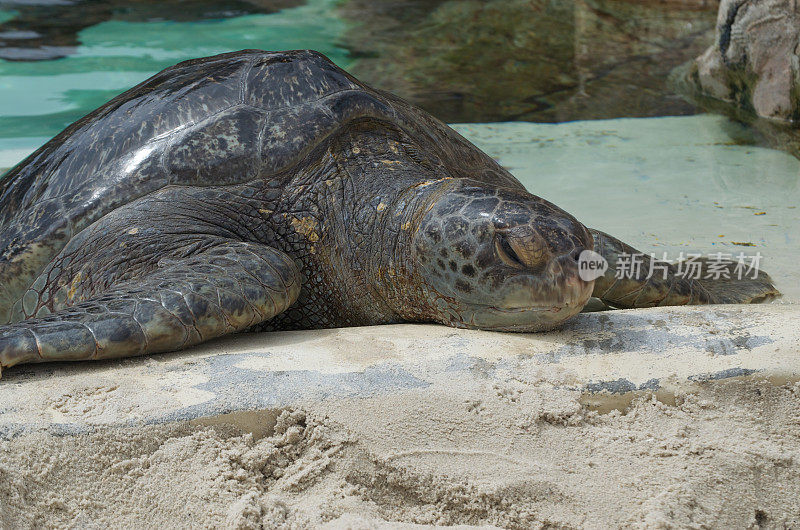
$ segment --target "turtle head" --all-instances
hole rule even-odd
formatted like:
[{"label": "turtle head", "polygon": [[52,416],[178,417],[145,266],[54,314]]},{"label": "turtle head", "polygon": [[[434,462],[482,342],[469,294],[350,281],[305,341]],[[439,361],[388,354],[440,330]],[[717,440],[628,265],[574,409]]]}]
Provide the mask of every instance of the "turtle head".
[{"label": "turtle head", "polygon": [[423,302],[427,309],[428,316],[441,323],[457,327],[507,331],[538,331],[553,328],[580,311],[591,296],[594,281],[583,281],[578,272],[578,257],[583,250],[593,248],[593,240],[588,230],[571,215],[552,204],[523,190],[490,187],[474,181],[457,181],[441,194],[422,217],[413,238],[412,255],[426,298]]}]

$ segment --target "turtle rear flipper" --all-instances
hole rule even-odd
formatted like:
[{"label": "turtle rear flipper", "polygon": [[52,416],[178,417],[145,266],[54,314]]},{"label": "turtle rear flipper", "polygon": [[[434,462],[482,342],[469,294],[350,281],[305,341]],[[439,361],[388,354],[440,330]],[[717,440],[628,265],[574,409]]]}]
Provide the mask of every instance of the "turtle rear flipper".
[{"label": "turtle rear flipper", "polygon": [[758,269],[748,271],[746,265],[743,270],[736,262],[721,263],[717,260],[705,256],[694,260],[700,267],[702,271],[716,270],[712,278],[703,278],[696,281],[707,291],[714,303],[721,304],[739,304],[768,302],[782,295],[773,284],[771,277],[765,272]]},{"label": "turtle rear flipper", "polygon": [[[696,258],[692,261],[700,272],[699,277],[687,269],[687,262],[681,265],[653,262],[650,256],[605,233],[590,229],[594,239],[595,251],[603,256],[609,264],[604,275],[595,280],[593,295],[609,306],[617,308],[632,308],[679,305],[758,303],[770,301],[780,295],[768,274],[759,270],[740,270],[738,262],[724,262],[705,257]],[[714,271],[712,278],[707,278],[709,271]]]},{"label": "turtle rear flipper", "polygon": [[145,276],[110,286],[108,290],[46,316],[33,318],[0,327],[0,370],[20,363],[33,362],[116,358],[176,350],[223,335],[240,331],[271,318],[287,309],[297,298],[300,288],[300,271],[286,254],[262,244],[230,241],[188,257],[161,261],[157,269]]}]

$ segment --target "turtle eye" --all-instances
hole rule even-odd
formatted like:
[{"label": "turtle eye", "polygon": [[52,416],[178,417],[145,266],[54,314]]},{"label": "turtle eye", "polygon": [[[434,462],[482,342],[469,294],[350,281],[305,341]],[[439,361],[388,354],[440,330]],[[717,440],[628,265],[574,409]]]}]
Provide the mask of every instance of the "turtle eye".
[{"label": "turtle eye", "polygon": [[524,265],[520,258],[511,246],[505,233],[501,232],[495,232],[495,248],[498,256],[505,264],[518,269],[523,269]]}]

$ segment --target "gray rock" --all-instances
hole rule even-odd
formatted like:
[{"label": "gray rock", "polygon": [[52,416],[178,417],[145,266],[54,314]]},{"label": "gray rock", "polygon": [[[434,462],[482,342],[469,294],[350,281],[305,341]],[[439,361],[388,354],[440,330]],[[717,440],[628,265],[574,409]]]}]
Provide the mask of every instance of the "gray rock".
[{"label": "gray rock", "polygon": [[707,111],[721,113],[748,124],[761,136],[762,143],[776,148],[784,149],[800,159],[800,37],[800,11],[795,0],[723,0],[720,5],[714,44],[701,55],[673,72],[672,79],[674,88],[687,99]]},{"label": "gray rock", "polygon": [[771,145],[787,150],[800,157],[800,136],[797,128],[800,121],[800,11],[795,0],[722,0],[719,10],[714,44],[693,61],[675,74],[678,90],[695,103],[707,110],[725,113],[741,121],[753,124]]},{"label": "gray rock", "polygon": [[781,120],[796,120],[798,116],[798,84],[800,80],[798,64],[798,45],[800,41],[800,15],[794,0],[723,0],[719,11],[715,44],[696,60],[699,89],[709,96],[728,102],[734,102],[752,110],[758,117]]}]

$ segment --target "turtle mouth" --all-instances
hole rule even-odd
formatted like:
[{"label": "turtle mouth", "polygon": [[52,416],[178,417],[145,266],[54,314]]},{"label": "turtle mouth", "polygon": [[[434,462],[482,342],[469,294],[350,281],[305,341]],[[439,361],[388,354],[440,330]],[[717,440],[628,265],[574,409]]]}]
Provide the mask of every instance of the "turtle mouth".
[{"label": "turtle mouth", "polygon": [[591,296],[591,287],[584,289],[580,292],[561,300],[557,299],[549,301],[542,300],[537,303],[527,304],[515,304],[506,306],[487,304],[474,304],[465,325],[490,331],[527,332],[538,332],[552,330],[581,311]]},{"label": "turtle mouth", "polygon": [[489,310],[503,313],[514,314],[532,312],[545,312],[558,313],[565,309],[582,308],[588,301],[588,297],[586,300],[576,303],[567,303],[560,305],[538,305],[514,307],[501,307],[488,305],[482,306]]},{"label": "turtle mouth", "polygon": [[541,312],[558,313],[575,309],[579,310],[583,308],[591,296],[592,290],[591,286],[588,288],[583,288],[581,293],[574,293],[578,296],[570,297],[566,300],[554,302],[542,302],[537,304],[521,305],[502,306],[486,304],[475,304],[484,309],[489,311],[510,314],[514,314],[534,312]]},{"label": "turtle mouth", "polygon": [[475,327],[489,331],[528,332],[538,332],[551,330],[556,328],[569,318],[580,312],[584,304],[576,303],[559,305],[536,305],[524,307],[512,307],[482,306],[481,311],[473,314],[470,324]]},{"label": "turtle mouth", "polygon": [[531,312],[552,312],[556,313],[561,311],[564,306],[534,306],[510,307],[501,307],[486,305],[485,308],[489,310],[504,313],[513,314]]}]

